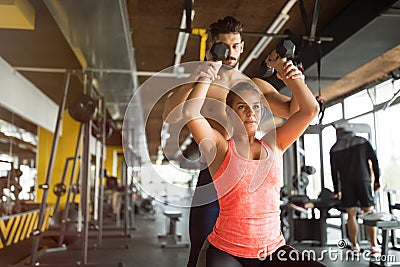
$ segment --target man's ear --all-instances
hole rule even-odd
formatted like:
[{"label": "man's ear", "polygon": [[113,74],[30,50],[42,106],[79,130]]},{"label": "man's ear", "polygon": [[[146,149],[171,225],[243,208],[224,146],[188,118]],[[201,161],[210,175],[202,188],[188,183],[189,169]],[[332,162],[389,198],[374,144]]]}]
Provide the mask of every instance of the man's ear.
[{"label": "man's ear", "polygon": [[210,53],[207,51],[210,51],[212,46],[214,42],[213,41],[209,41],[211,42],[208,42],[207,46],[206,53],[204,60],[205,61],[209,60],[207,58],[207,53]]},{"label": "man's ear", "polygon": [[240,53],[243,53],[244,49],[244,41],[242,41],[241,44],[241,49]]},{"label": "man's ear", "polygon": [[213,41],[209,41],[208,44],[207,50],[210,50],[212,46],[214,43]]}]

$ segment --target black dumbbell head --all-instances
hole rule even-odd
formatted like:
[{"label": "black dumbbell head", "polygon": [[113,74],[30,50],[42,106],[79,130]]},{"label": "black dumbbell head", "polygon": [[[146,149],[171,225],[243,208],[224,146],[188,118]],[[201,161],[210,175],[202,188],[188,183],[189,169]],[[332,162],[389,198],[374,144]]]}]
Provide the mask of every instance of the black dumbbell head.
[{"label": "black dumbbell head", "polygon": [[71,117],[76,120],[80,122],[87,122],[92,119],[92,118],[96,112],[97,108],[95,100],[94,101],[91,97],[84,95],[83,95],[79,97],[70,102],[68,106],[68,111]]},{"label": "black dumbbell head", "polygon": [[217,42],[219,43],[214,43],[210,51],[211,57],[212,55],[213,60],[217,61],[224,60],[228,57],[229,49],[223,42]]},{"label": "black dumbbell head", "polygon": [[276,49],[276,50],[280,57],[285,58],[290,58],[294,57],[295,49],[295,44],[289,39],[284,39],[281,44],[278,45]]},{"label": "black dumbbell head", "polygon": [[[295,49],[295,44],[289,39],[284,39],[279,44],[276,49],[277,52],[281,58],[292,58],[294,57]],[[264,74],[262,76],[267,78],[272,76],[275,72],[274,68],[268,67],[265,62],[261,62],[261,70],[262,68]]]}]

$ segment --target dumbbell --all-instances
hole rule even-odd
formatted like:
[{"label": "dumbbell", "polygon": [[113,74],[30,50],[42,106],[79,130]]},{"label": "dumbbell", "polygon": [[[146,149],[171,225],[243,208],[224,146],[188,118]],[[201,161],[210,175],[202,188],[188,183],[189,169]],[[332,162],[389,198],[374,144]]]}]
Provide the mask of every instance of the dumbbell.
[{"label": "dumbbell", "polygon": [[210,50],[210,54],[211,54],[213,60],[218,61],[224,60],[228,57],[229,49],[226,44],[222,42],[218,42],[213,44]]},{"label": "dumbbell", "polygon": [[56,196],[60,197],[64,195],[66,193],[67,189],[65,184],[61,183],[56,183],[58,184],[55,184],[53,188],[53,192]]},{"label": "dumbbell", "polygon": [[[280,42],[276,48],[276,50],[278,54],[281,58],[292,58],[294,57],[295,49],[295,44],[289,39],[285,39]],[[275,68],[268,67],[264,60],[261,64],[261,67],[264,71],[263,77],[268,77],[272,76],[275,70],[273,69]]]},{"label": "dumbbell", "polygon": [[87,122],[92,119],[97,110],[97,104],[94,99],[86,95],[82,95],[73,100],[69,102],[68,107],[68,111],[71,117],[76,120],[83,123]]}]

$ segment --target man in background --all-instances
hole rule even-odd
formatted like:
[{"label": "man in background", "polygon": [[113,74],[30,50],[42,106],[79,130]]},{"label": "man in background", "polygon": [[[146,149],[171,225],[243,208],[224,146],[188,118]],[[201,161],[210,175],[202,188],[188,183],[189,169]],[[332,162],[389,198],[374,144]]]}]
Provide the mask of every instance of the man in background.
[{"label": "man in background", "polygon": [[[355,135],[354,131],[350,131],[342,127],[336,129],[337,140],[330,150],[330,155],[331,171],[334,188],[334,196],[342,201],[342,205],[348,214],[347,228],[352,246],[352,251],[356,254],[360,254],[360,247],[357,238],[358,229],[357,218],[357,207],[360,207],[363,212],[367,212],[372,211],[375,205],[373,196],[373,192],[379,189],[380,185],[379,181],[380,173],[377,156],[374,150],[368,140],[362,137]],[[377,244],[376,227],[366,226],[366,230],[369,237],[371,255],[376,256],[380,256],[381,250]]]}]

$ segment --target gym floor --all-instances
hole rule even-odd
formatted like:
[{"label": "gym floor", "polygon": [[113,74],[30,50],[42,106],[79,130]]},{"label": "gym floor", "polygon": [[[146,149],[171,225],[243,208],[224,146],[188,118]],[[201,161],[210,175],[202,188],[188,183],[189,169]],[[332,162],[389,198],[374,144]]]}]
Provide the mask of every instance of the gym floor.
[{"label": "gym floor", "polygon": [[[90,236],[88,244],[87,263],[88,266],[121,266],[132,267],[136,266],[169,267],[175,267],[186,266],[189,248],[161,248],[162,239],[158,239],[158,234],[166,233],[167,227],[167,222],[166,218],[163,214],[163,209],[177,209],[157,204],[155,215],[143,214],[136,214],[134,223],[135,227],[130,237],[123,235],[123,230],[115,230],[115,224],[106,224],[103,233],[103,241],[101,246],[96,245],[98,231],[90,231]],[[369,266],[369,260],[362,256],[358,259],[347,258],[346,249],[340,250],[336,244],[340,238],[340,233],[338,229],[328,228],[328,237],[329,243],[327,247],[314,246],[310,244],[303,243],[293,244],[297,249],[311,253],[317,257],[323,258],[322,262],[326,265],[335,267],[352,266]],[[55,246],[55,241],[47,237],[40,240],[40,249],[38,255],[39,266],[85,266],[77,263],[83,259],[83,250],[79,246],[83,243],[79,240],[70,243],[67,248],[60,251],[58,250],[44,252],[46,248],[50,248]],[[28,266],[23,263],[29,261],[29,257],[32,245],[32,240],[28,239],[12,246],[0,250],[0,267],[13,266]],[[182,242],[188,242],[188,209],[181,209],[182,213],[182,217],[177,226],[177,232],[182,234]],[[389,255],[394,255],[393,259],[400,260],[400,253],[391,250]],[[108,221],[113,221],[109,217]]]}]

